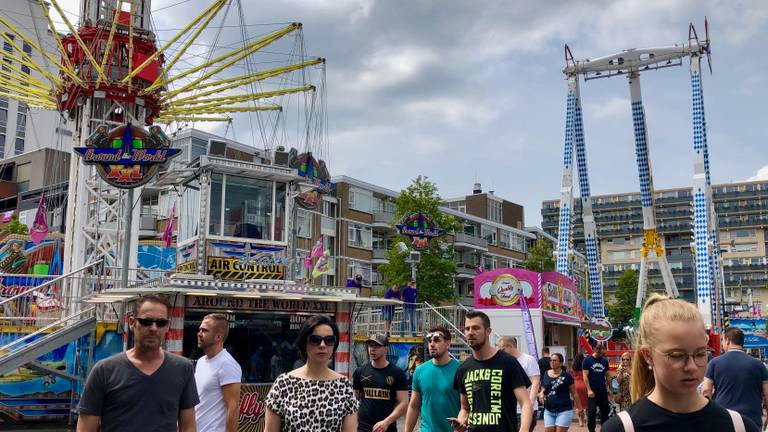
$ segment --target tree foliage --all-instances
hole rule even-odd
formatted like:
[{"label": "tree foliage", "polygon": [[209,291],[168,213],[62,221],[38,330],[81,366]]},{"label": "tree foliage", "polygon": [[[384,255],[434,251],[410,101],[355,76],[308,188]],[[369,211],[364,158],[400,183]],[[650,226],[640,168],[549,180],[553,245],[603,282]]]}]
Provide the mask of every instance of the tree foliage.
[{"label": "tree foliage", "polygon": [[[416,277],[419,294],[418,300],[436,304],[455,300],[454,277],[456,273],[453,246],[445,240],[445,235],[431,241],[428,249],[421,252],[421,261],[416,267]],[[418,176],[409,186],[405,188],[395,200],[396,210],[393,225],[398,223],[403,217],[420,211],[432,219],[439,227],[444,229],[446,233],[454,232],[460,227],[453,217],[438,211],[442,201],[438,193],[437,186],[426,177]],[[386,285],[396,284],[403,287],[411,275],[411,265],[406,261],[408,253],[399,251],[395,245],[401,241],[410,246],[410,240],[406,237],[399,235],[394,238],[391,246],[387,252],[389,263],[378,266]]]},{"label": "tree foliage", "polygon": [[614,328],[623,328],[633,318],[635,308],[639,276],[637,270],[631,269],[624,272],[617,280],[617,287],[613,300],[608,306],[608,317]]},{"label": "tree foliage", "polygon": [[528,250],[528,254],[526,260],[522,262],[522,267],[529,270],[537,272],[550,272],[555,270],[555,263],[553,255],[553,248],[551,243],[540,236],[536,241],[533,247]]},{"label": "tree foliage", "polygon": [[28,226],[20,222],[19,221],[18,216],[19,215],[15,214],[11,216],[11,220],[4,225],[1,230],[4,232],[7,232],[11,234],[19,234],[24,235],[29,233],[29,229]]}]

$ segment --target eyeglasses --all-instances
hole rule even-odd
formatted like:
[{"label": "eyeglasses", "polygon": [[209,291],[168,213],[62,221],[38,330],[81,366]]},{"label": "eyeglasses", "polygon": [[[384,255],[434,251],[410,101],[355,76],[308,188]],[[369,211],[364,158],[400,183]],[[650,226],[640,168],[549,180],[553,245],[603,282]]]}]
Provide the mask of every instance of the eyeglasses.
[{"label": "eyeglasses", "polygon": [[694,364],[699,367],[703,367],[707,365],[708,358],[708,354],[706,350],[691,354],[681,351],[673,351],[665,353],[658,351],[658,353],[663,355],[671,365],[678,367],[684,367],[687,363],[690,356],[693,360]]},{"label": "eyeglasses", "polygon": [[151,327],[155,323],[159,329],[165,327],[169,324],[169,319],[161,319],[143,318],[137,317],[136,319],[139,323],[141,325],[145,327]]},{"label": "eyeglasses", "polygon": [[622,358],[621,361],[630,361],[630,359],[628,358]]},{"label": "eyeglasses", "polygon": [[307,340],[310,345],[316,346],[320,346],[324,342],[326,346],[334,346],[336,342],[336,337],[333,335],[322,337],[318,335],[309,335]]},{"label": "eyeglasses", "polygon": [[427,342],[440,342],[445,339],[443,334],[439,332],[435,332],[427,334],[425,338]]}]

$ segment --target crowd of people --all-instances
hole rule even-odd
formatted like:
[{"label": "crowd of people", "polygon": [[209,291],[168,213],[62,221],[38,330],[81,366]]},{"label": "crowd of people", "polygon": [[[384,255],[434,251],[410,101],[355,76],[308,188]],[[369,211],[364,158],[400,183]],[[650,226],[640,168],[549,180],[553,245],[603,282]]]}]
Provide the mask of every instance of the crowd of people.
[{"label": "crowd of people", "polygon": [[[732,327],[725,334],[726,353],[710,361],[704,323],[696,305],[654,294],[648,299],[640,318],[634,357],[625,352],[615,373],[616,391],[612,391],[613,378],[600,344],[586,358],[577,353],[569,369],[562,353],[543,351],[541,360],[520,351],[515,337],[502,337],[493,346],[490,317],[478,310],[467,313],[462,334],[473,353],[461,363],[450,354],[452,332],[441,326],[432,327],[425,336],[430,359],[413,372],[410,398],[405,372],[387,359],[388,334],[371,335],[366,342],[369,361],[355,369],[351,380],[328,367],[341,341],[338,326],[325,315],[312,316],[305,321],[296,342],[304,364],[277,377],[266,398],[264,432],[396,432],[398,419],[405,417],[405,432],[413,432],[419,423],[421,432],[532,432],[540,409],[545,432],[566,432],[575,418],[594,432],[599,411],[603,432],[663,431],[711,431],[758,432],[763,424],[763,408],[768,409],[768,368],[744,352],[744,333]],[[195,362],[164,352],[162,345],[170,323],[170,306],[164,298],[150,295],[139,299],[129,323],[134,333],[135,347],[97,363],[91,371],[82,393],[77,431],[180,431],[233,432],[238,428],[241,368],[224,347],[230,325],[223,314],[210,314],[203,319],[198,332],[198,345],[205,355]]]}]

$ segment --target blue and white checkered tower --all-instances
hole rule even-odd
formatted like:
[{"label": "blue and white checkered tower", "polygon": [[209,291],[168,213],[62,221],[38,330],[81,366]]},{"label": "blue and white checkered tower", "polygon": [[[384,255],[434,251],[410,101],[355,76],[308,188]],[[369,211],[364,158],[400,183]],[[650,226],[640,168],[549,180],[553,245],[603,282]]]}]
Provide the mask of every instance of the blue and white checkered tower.
[{"label": "blue and white checkered tower", "polygon": [[[709,43],[699,44],[697,39],[696,43],[702,49],[691,55],[690,66],[692,93],[693,146],[695,150],[693,187],[695,275],[697,304],[708,328],[722,328],[722,303],[725,297],[723,291],[724,285],[718,240],[717,218],[712,199],[711,181],[709,166],[706,125],[701,74],[701,54],[709,52]],[[690,35],[691,41],[695,40],[695,31],[691,26]]]},{"label": "blue and white checkered tower", "polygon": [[648,263],[649,255],[653,253],[663,279],[667,293],[672,297],[678,297],[678,291],[664,252],[663,243],[663,237],[657,232],[655,218],[654,193],[648,143],[647,127],[642,101],[639,72],[631,71],[628,76],[629,81],[637,163],[639,176],[644,230],[644,235],[641,253],[640,269],[635,314],[638,318],[641,310],[648,278]]},{"label": "blue and white checkered tower", "polygon": [[559,227],[558,232],[558,238],[556,254],[556,271],[561,273],[567,276],[571,275],[570,263],[573,208],[573,144],[574,114],[575,110],[577,82],[569,80],[569,87],[566,106],[566,121],[564,145],[564,168],[560,193]]},{"label": "blue and white checkered tower", "polygon": [[[573,200],[573,166],[574,144],[578,170],[583,224],[584,228],[587,257],[588,275],[591,288],[591,301],[594,319],[604,319],[604,310],[603,293],[599,260],[599,252],[588,177],[584,139],[583,124],[578,75],[567,73],[568,79],[568,90],[566,116],[566,124],[564,158],[564,169],[561,187],[560,214],[558,237],[557,261],[556,270],[564,275],[571,276],[572,236]],[[573,61],[570,51],[566,46],[566,61]]]},{"label": "blue and white checkered tower", "polygon": [[591,302],[594,319],[604,319],[604,307],[603,292],[599,259],[599,245],[595,221],[592,206],[592,200],[589,183],[586,159],[585,143],[580,93],[578,83],[578,75],[574,75],[576,100],[574,114],[574,142],[576,153],[580,192],[583,225],[584,230],[588,275],[591,288]]}]

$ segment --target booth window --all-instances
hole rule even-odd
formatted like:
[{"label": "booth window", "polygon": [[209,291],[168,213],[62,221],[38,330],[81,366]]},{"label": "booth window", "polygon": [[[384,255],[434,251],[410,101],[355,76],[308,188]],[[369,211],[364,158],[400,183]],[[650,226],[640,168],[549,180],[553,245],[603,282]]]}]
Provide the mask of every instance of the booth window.
[{"label": "booth window", "polygon": [[222,201],[223,179],[223,174],[212,174],[211,178],[210,193],[210,201],[209,206],[210,210],[209,221],[209,233],[213,235],[221,235],[222,225]]},{"label": "booth window", "polygon": [[273,183],[269,181],[232,176],[226,176],[224,219],[225,223],[223,235],[236,237],[272,240],[272,215]]},{"label": "booth window", "polygon": [[181,210],[178,215],[183,215],[180,219],[178,239],[179,243],[198,235],[198,227],[200,212],[200,182],[196,179],[186,185],[182,196],[181,205]]}]

